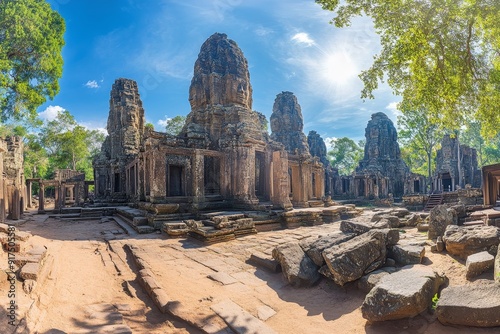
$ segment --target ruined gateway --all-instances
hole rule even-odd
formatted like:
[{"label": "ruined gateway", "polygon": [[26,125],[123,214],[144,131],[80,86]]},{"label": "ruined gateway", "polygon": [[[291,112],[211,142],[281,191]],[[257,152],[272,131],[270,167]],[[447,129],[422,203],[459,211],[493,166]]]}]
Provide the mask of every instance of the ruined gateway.
[{"label": "ruined gateway", "polygon": [[98,200],[118,203],[145,202],[155,206],[157,212],[196,212],[203,209],[238,208],[257,209],[262,207],[289,210],[292,206],[301,207],[324,205],[325,189],[325,170],[326,151],[321,151],[325,156],[315,157],[311,155],[306,137],[303,133],[303,123],[300,107],[295,96],[288,91],[277,95],[271,118],[271,135],[267,134],[265,117],[252,109],[252,92],[247,61],[238,46],[224,34],[216,33],[203,44],[194,68],[194,74],[189,91],[190,112],[185,125],[178,137],[145,129],[144,113],[136,82],[128,79],[117,79],[112,87],[107,128],[109,134],[102,147],[101,153],[94,161],[96,196]]}]

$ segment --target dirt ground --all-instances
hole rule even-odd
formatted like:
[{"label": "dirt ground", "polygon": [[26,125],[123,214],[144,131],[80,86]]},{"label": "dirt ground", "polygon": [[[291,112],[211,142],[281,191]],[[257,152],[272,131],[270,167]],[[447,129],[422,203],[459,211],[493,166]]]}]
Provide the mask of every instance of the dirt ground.
[{"label": "dirt ground", "polygon": [[[405,334],[418,333],[497,333],[499,329],[478,329],[442,326],[429,311],[410,319],[371,324],[361,317],[360,307],[365,296],[353,283],[340,287],[324,278],[316,287],[299,289],[288,286],[280,273],[272,273],[255,267],[246,262],[253,251],[268,253],[278,244],[338,230],[339,223],[260,233],[224,243],[206,246],[196,240],[168,238],[165,234],[130,235],[113,220],[60,220],[33,213],[28,213],[26,222],[18,227],[21,231],[30,231],[33,235],[29,241],[30,245],[46,245],[48,254],[41,272],[38,284],[30,295],[22,293],[22,286],[18,283],[18,303],[22,312],[28,315],[28,321],[34,333],[112,333],[126,332],[127,325],[133,333],[202,333],[200,325],[226,326],[211,307],[230,300],[278,333],[395,333]],[[131,254],[126,248],[131,245],[136,248],[154,276],[158,284],[177,305],[176,311],[181,319],[161,313],[139,283],[137,277],[138,269]],[[464,263],[445,254],[432,253],[427,245],[425,263],[445,273],[451,285],[467,284]],[[425,235],[409,228],[401,237],[425,241]],[[0,322],[6,319],[7,293],[2,293],[0,300],[2,306]],[[4,323],[0,323],[0,333],[8,333],[11,328]],[[120,311],[110,314],[102,311],[110,306]],[[493,279],[493,273],[485,273],[478,278]],[[4,254],[1,262],[7,261]],[[1,285],[2,291],[8,287]]]}]

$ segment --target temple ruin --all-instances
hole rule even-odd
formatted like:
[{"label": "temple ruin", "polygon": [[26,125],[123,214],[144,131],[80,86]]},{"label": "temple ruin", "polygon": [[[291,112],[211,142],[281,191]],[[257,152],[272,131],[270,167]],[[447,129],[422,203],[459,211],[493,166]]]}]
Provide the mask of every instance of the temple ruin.
[{"label": "temple ruin", "polygon": [[406,194],[425,193],[427,187],[425,177],[411,172],[406,164],[401,157],[401,153],[397,139],[397,131],[392,121],[383,112],[379,112],[372,115],[365,130],[365,135],[366,141],[364,149],[364,156],[352,176],[345,176],[340,178],[336,184],[335,193],[340,195],[356,197],[357,198],[373,199],[393,197],[401,197]]},{"label": "temple ruin", "polygon": [[11,136],[4,140],[0,139],[0,216],[0,222],[4,222],[6,218],[14,220],[18,220],[30,202],[30,197],[27,192],[24,176],[24,159],[23,155],[24,149],[24,144],[21,137]]},{"label": "temple ruin", "polygon": [[200,210],[227,208],[245,208],[249,209],[270,208],[289,210],[292,206],[301,207],[324,205],[325,187],[325,166],[320,157],[311,156],[306,136],[302,133],[303,121],[300,107],[295,96],[289,92],[280,93],[276,98],[271,119],[271,135],[267,134],[265,117],[252,109],[252,91],[247,61],[238,46],[224,34],[215,33],[202,46],[194,67],[194,74],[189,91],[189,100],[191,108],[184,127],[178,137],[144,128],[144,111],[136,82],[128,79],[117,79],[112,88],[107,128],[109,134],[104,143],[100,155],[94,160],[96,195],[98,201],[119,203],[134,202],[162,212],[196,212]]},{"label": "temple ruin", "polygon": [[433,191],[454,191],[461,188],[464,188],[467,184],[474,188],[481,188],[481,170],[478,169],[477,154],[475,149],[465,145],[461,145],[457,137],[453,137],[449,135],[445,135],[442,140],[441,147],[437,152],[436,161],[436,169],[433,175],[433,179],[432,183]]}]

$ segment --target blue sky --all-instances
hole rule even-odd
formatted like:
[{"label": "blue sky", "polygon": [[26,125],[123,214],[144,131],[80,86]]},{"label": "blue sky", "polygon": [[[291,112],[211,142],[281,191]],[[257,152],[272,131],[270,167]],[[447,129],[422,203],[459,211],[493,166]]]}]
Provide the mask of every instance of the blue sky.
[{"label": "blue sky", "polygon": [[379,40],[372,27],[371,20],[364,18],[356,19],[350,28],[337,29],[329,23],[334,13],[325,11],[312,0],[49,0],[52,8],[60,12],[66,22],[65,46],[63,50],[64,68],[60,93],[39,108],[40,116],[50,118],[60,109],[69,110],[79,122],[90,128],[105,128],[108,114],[110,89],[115,79],[121,77],[135,79],[138,83],[147,121],[153,123],[158,131],[162,130],[162,121],[177,115],[187,115],[190,110],[188,95],[194,64],[203,42],[215,32],[225,33],[239,45],[248,61],[253,94],[253,109],[263,113],[269,118],[276,95],[283,91],[294,92],[302,108],[305,134],[314,129],[325,138],[342,137],[346,136],[358,140],[364,138],[364,130],[372,113],[382,111],[395,121],[395,105],[398,100],[385,85],[375,92],[376,99],[363,102],[359,97],[362,86],[358,74],[369,67],[374,56],[380,49]]}]

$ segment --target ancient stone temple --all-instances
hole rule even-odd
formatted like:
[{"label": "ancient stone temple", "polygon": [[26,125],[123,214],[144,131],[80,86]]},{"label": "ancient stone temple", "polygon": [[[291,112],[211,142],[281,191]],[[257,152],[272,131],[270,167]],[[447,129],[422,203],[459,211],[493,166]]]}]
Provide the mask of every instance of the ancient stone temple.
[{"label": "ancient stone temple", "polygon": [[102,146],[101,152],[93,162],[94,170],[95,189],[97,197],[112,199],[116,201],[126,201],[126,179],[125,166],[136,158],[143,140],[145,119],[144,118],[144,111],[138,90],[136,81],[121,78],[116,80],[112,87],[110,102],[110,109],[107,124],[108,135]]},{"label": "ancient stone temple", "polygon": [[441,149],[437,150],[436,161],[436,169],[433,178],[433,182],[432,186],[434,191],[453,191],[459,188],[463,188],[468,184],[475,188],[481,187],[481,172],[478,167],[476,150],[465,145],[461,145],[457,137],[452,137],[449,135],[445,135],[441,143]]},{"label": "ancient stone temple", "polygon": [[15,220],[20,219],[21,215],[27,207],[30,197],[27,192],[25,183],[23,166],[24,160],[23,156],[24,146],[22,138],[15,136],[11,136],[0,140],[0,221],[5,221],[5,218],[13,219]]},{"label": "ancient stone temple", "polygon": [[[118,201],[122,199],[143,204],[157,213],[176,212],[194,212],[201,210],[228,208],[257,208],[262,205],[283,209],[290,209],[289,154],[283,143],[271,139],[265,128],[265,116],[252,110],[252,91],[247,61],[239,47],[224,34],[215,33],[203,44],[194,67],[194,74],[189,91],[190,112],[187,117],[186,124],[179,135],[175,136],[144,129],[144,115],[136,84],[133,80],[118,79],[112,88],[108,126],[108,137],[103,145],[101,155],[94,161],[96,186],[96,196],[102,200]],[[308,151],[306,137],[302,134],[303,149],[296,158],[292,157],[292,168],[298,176],[299,155],[303,154],[308,159],[309,179],[305,187],[301,184],[302,180],[298,178],[296,198],[304,202],[311,198],[321,198],[325,189],[311,190],[316,172],[317,184],[324,184],[322,164],[311,157]]]},{"label": "ancient stone temple", "polygon": [[392,121],[388,118],[386,114],[380,112],[372,115],[365,130],[365,135],[366,141],[363,158],[356,169],[351,190],[356,197],[361,196],[367,198],[384,198],[391,194],[395,197],[400,197],[405,194],[422,192],[425,191],[425,177],[410,173],[409,169],[401,157],[401,153],[397,139],[397,132]]},{"label": "ancient stone temple", "polygon": [[313,157],[318,157],[320,162],[322,163],[325,169],[325,195],[330,196],[335,195],[335,189],[338,188],[341,181],[338,173],[338,169],[334,168],[330,163],[327,157],[327,148],[325,143],[322,137],[315,131],[311,130],[308,135],[307,138],[310,152]]},{"label": "ancient stone temple", "polygon": [[[320,158],[311,156],[309,149],[307,138],[303,132],[303,119],[300,106],[294,94],[290,92],[282,92],[276,96],[273,108],[273,112],[270,118],[271,128],[271,139],[275,140],[283,144],[288,154],[288,170],[290,182],[290,196],[295,207],[307,207],[323,198],[325,194],[325,181],[324,166],[320,162]],[[322,201],[317,204],[321,205]]]}]

